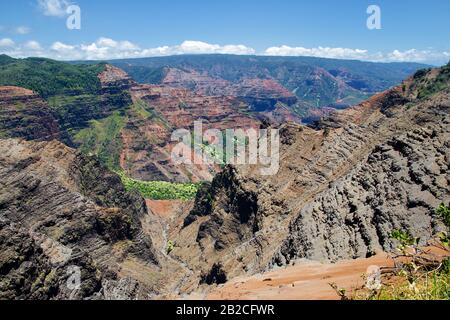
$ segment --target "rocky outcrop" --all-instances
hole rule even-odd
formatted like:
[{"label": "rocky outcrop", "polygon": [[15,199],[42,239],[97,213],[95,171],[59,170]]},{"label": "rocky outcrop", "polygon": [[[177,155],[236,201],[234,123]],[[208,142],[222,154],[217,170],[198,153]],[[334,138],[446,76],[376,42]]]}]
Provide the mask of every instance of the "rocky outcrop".
[{"label": "rocky outcrop", "polygon": [[440,224],[434,213],[435,208],[450,196],[449,189],[448,145],[450,134],[448,127],[449,122],[444,122],[430,128],[422,128],[389,140],[385,143],[375,147],[366,160],[341,179],[335,182],[325,191],[317,196],[315,200],[305,206],[290,226],[289,236],[284,243],[277,263],[288,263],[293,259],[304,258],[335,261],[347,258],[369,257],[382,250],[393,250],[390,234],[393,230],[404,230],[421,240],[423,245],[440,230]]},{"label": "rocky outcrop", "polygon": [[0,299],[62,299],[135,298],[144,292],[150,293],[152,288],[141,284],[130,275],[123,273],[121,265],[129,261],[157,270],[158,260],[150,238],[142,232],[141,220],[147,212],[145,202],[140,196],[126,193],[118,176],[104,169],[95,158],[86,157],[56,141],[50,142],[28,142],[21,140],[0,140],[0,177]]},{"label": "rocky outcrop", "polygon": [[449,202],[450,194],[449,175],[450,101],[449,78],[443,87],[442,79],[448,67],[425,73],[427,81],[423,81],[429,88],[438,81],[441,89],[420,99],[417,92],[424,92],[423,88],[417,88],[417,79],[409,79],[402,85],[348,110],[337,112],[328,118],[328,122],[314,128],[291,124],[284,126],[279,134],[282,142],[279,173],[268,177],[259,176],[259,166],[240,166],[227,169],[215,179],[211,186],[200,193],[179,234],[179,239],[186,243],[197,242],[199,247],[187,253],[181,248],[173,253],[206,273],[216,264],[220,264],[228,278],[247,273],[254,274],[271,267],[306,258],[321,261],[332,261],[370,256],[379,251],[392,249],[393,243],[388,234],[395,229],[404,229],[425,243],[440,230],[441,226],[433,211],[442,202]]},{"label": "rocky outcrop", "polygon": [[23,138],[29,140],[47,140],[58,139],[60,136],[59,127],[54,113],[49,108],[46,102],[31,90],[17,87],[6,86],[0,88],[0,137]]},{"label": "rocky outcrop", "polygon": [[133,86],[137,84],[127,73],[120,69],[109,64],[105,65],[105,70],[98,75],[101,85],[102,91],[106,93],[117,93],[121,91],[130,89]]},{"label": "rocky outcrop", "polygon": [[192,166],[174,163],[171,154],[173,147],[180,142],[171,140],[172,132],[179,129],[193,130],[195,121],[202,121],[203,130],[212,129],[222,130],[244,128],[258,128],[260,121],[244,113],[245,109],[238,100],[232,97],[202,96],[186,89],[165,86],[147,85],[137,85],[130,90],[134,103],[134,110],[130,110],[127,114],[127,123],[122,131],[123,148],[121,158],[121,166],[127,173],[135,178],[143,180],[159,180],[179,182],[200,181],[210,181],[219,168],[217,165],[204,163]]},{"label": "rocky outcrop", "polygon": [[199,242],[206,237],[210,237],[215,240],[214,247],[219,250],[245,239],[249,239],[252,235],[260,229],[261,218],[258,214],[257,199],[256,193],[249,188],[245,188],[242,184],[235,169],[231,165],[215,177],[210,188],[202,188],[197,196],[196,203],[190,214],[185,220],[185,227],[189,225],[196,220],[198,216],[208,216],[210,219],[200,225],[197,240]]}]

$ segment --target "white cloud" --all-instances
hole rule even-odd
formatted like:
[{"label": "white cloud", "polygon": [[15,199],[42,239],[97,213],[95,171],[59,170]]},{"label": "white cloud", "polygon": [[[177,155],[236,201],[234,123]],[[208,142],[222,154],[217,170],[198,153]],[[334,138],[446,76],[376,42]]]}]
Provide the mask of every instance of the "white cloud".
[{"label": "white cloud", "polygon": [[395,62],[418,62],[435,61],[446,60],[450,59],[450,52],[437,52],[430,50],[423,50],[412,49],[404,51],[396,50],[389,53],[385,58],[385,60]]},{"label": "white cloud", "polygon": [[342,48],[338,47],[337,48],[327,47],[308,48],[300,47],[291,47],[284,45],[279,47],[271,47],[265,50],[265,54],[271,56],[308,56],[328,58],[349,59],[367,59],[369,55],[367,50],[359,49]]},{"label": "white cloud", "polygon": [[31,32],[31,29],[29,27],[23,26],[19,26],[14,29],[14,33],[18,34],[23,35],[27,34]]},{"label": "white cloud", "polygon": [[75,49],[75,46],[68,45],[58,41],[58,42],[53,43],[50,49],[58,52],[62,52],[71,51]]},{"label": "white cloud", "polygon": [[12,40],[8,38],[3,38],[5,39],[0,39],[0,47],[13,47],[15,46],[15,42]]},{"label": "white cloud", "polygon": [[254,49],[243,45],[227,45],[223,46],[215,44],[211,44],[199,41],[184,41],[182,44],[173,46],[162,46],[160,47],[142,50],[143,51],[139,54],[144,57],[147,56],[165,56],[170,55],[193,54],[231,54],[244,55],[255,54],[256,52]]},{"label": "white cloud", "polygon": [[70,2],[66,0],[38,0],[38,5],[43,14],[47,16],[62,17],[66,16],[67,15],[66,11],[69,6],[70,6]]},{"label": "white cloud", "polygon": [[173,51],[174,54],[199,54],[210,53],[233,54],[255,54],[255,50],[246,46],[242,45],[228,45],[222,46],[215,44],[211,44],[199,41],[184,41],[181,45],[172,47],[169,51]]},{"label": "white cloud", "polygon": [[450,52],[445,51],[441,52],[433,50],[425,50],[411,49],[403,51],[397,50],[385,53],[380,52],[372,53],[367,50],[335,47],[318,47],[314,48],[294,47],[285,46],[271,47],[265,50],[264,54],[270,56],[309,56],[326,58],[347,59],[353,59],[380,62],[421,62],[441,64],[447,62],[450,58]]},{"label": "white cloud", "polygon": [[[211,44],[199,41],[185,41],[179,45],[167,46],[162,46],[154,48],[143,48],[127,40],[119,41],[110,38],[102,37],[92,43],[71,45],[58,41],[46,48],[35,41],[31,41],[18,45],[8,38],[0,39],[0,52],[17,57],[42,56],[60,60],[103,60],[129,58],[191,54],[236,54],[245,55],[258,54],[254,49],[243,45],[225,45]],[[323,47],[312,48],[281,46],[267,48],[262,54],[276,56],[310,56],[343,59],[353,59],[382,62],[420,62],[440,64],[448,63],[450,56],[450,51],[437,51],[432,49],[424,50],[412,49],[403,51],[397,50],[390,52],[372,52],[362,49]]]},{"label": "white cloud", "polygon": [[29,41],[24,44],[24,48],[33,51],[39,51],[43,50],[41,46],[37,41],[32,40],[30,41]]},{"label": "white cloud", "polygon": [[[171,46],[165,46],[154,48],[147,48],[143,49],[139,46],[129,41],[117,41],[109,38],[101,37],[95,43],[76,45],[69,45],[59,42],[54,43],[51,47],[52,53],[65,60],[79,59],[94,60],[98,60],[115,59],[173,55],[188,54],[215,53],[232,54],[254,54],[256,50],[242,45],[226,45],[224,46],[197,41],[186,41],[179,45]],[[60,56],[63,51],[65,56]]]}]

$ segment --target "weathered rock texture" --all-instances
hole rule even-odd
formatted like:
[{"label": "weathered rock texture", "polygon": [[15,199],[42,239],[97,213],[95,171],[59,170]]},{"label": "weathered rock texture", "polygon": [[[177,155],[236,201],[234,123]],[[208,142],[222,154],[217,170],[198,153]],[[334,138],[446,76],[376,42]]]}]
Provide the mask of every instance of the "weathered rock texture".
[{"label": "weathered rock texture", "polygon": [[[88,158],[57,142],[27,142],[23,140],[10,139],[0,141],[0,299],[63,299],[132,298],[151,293],[153,289],[140,283],[123,269],[123,265],[131,261],[149,269],[158,270],[158,260],[150,238],[142,232],[141,220],[147,213],[145,202],[140,196],[126,193],[118,177],[103,168],[95,158]],[[73,267],[79,268],[81,272],[81,288],[76,288],[68,285]]]},{"label": "weathered rock texture", "polygon": [[[280,130],[282,144],[280,170],[276,175],[265,177],[259,175],[259,166],[229,167],[215,178],[210,188],[202,191],[197,198],[193,211],[186,218],[183,226],[177,234],[179,246],[173,253],[206,273],[216,264],[220,264],[228,279],[246,272],[251,274],[269,268],[275,264],[282,265],[297,259],[306,258],[321,261],[329,261],[370,256],[378,251],[391,249],[393,244],[388,234],[395,229],[404,229],[425,242],[434,236],[441,228],[440,220],[435,217],[434,210],[439,204],[450,200],[449,174],[450,114],[449,66],[419,74],[390,91],[378,95],[358,106],[342,112],[336,112],[313,128],[288,124]],[[187,248],[182,244],[197,241],[197,246]]]},{"label": "weathered rock texture", "polygon": [[7,87],[0,87],[0,136],[13,138],[18,137],[22,137],[29,140],[50,140],[59,138],[60,134],[58,125],[55,114],[50,110],[46,102],[36,94],[30,90],[17,87],[5,86]]},{"label": "weathered rock texture", "polygon": [[131,94],[136,105],[140,105],[148,115],[131,115],[123,131],[124,148],[122,154],[122,167],[134,177],[146,180],[166,180],[179,182],[211,180],[215,173],[220,170],[217,165],[205,164],[187,166],[174,163],[171,157],[172,148],[180,142],[171,140],[172,132],[179,129],[194,130],[195,121],[201,121],[204,130],[211,129],[223,130],[228,129],[238,129],[259,128],[260,121],[244,113],[247,107],[234,97],[216,96],[203,96],[182,88],[177,88],[165,86],[145,85],[132,87]]}]

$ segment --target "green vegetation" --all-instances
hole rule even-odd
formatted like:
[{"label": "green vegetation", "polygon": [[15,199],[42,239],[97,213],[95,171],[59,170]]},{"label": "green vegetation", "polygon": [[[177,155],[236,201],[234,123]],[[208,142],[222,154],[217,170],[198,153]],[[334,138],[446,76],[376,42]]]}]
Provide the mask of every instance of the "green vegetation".
[{"label": "green vegetation", "polygon": [[[439,238],[428,244],[438,250],[440,254],[436,254],[428,248],[424,249],[418,246],[419,241],[406,232],[400,230],[396,230],[391,233],[391,237],[399,242],[397,249],[398,253],[393,258],[396,266],[393,271],[389,272],[390,276],[387,283],[382,284],[381,288],[377,289],[368,289],[364,288],[356,291],[351,299],[370,300],[450,300],[450,250],[449,246],[450,212],[450,207],[442,203],[436,210],[436,214],[445,224],[447,231],[440,234]],[[345,292],[334,287],[342,299],[350,299],[346,296]]]},{"label": "green vegetation", "polygon": [[141,83],[156,84],[160,84],[166,75],[166,67],[160,67],[152,69],[142,66],[130,66],[127,62],[127,64],[116,63],[117,66],[122,69],[126,69],[127,73],[132,74],[134,79],[136,79]]},{"label": "green vegetation", "polygon": [[410,274],[406,272],[400,275],[400,281],[394,284],[386,285],[375,295],[361,296],[358,298],[373,300],[450,300],[450,274],[447,272],[434,271],[430,272],[423,272],[419,275],[414,276],[411,280]]},{"label": "green vegetation", "polygon": [[[223,167],[225,164],[230,163],[231,158],[238,156],[241,149],[245,154],[246,149],[249,144],[249,138],[246,134],[242,135],[237,132],[236,133],[233,138],[233,142],[227,142],[228,137],[225,130],[222,130],[221,133],[222,145],[219,143],[210,144],[208,141],[204,141],[197,147],[201,148],[205,155],[207,156],[216,163],[220,164]],[[233,144],[234,144],[232,153],[229,153],[226,147]],[[193,148],[196,145],[194,137],[193,136],[193,131],[191,139]]]},{"label": "green vegetation", "polygon": [[175,246],[174,242],[171,240],[169,240],[167,246],[167,254],[169,254],[174,250]]},{"label": "green vegetation", "polygon": [[125,124],[125,118],[118,112],[114,112],[112,115],[99,121],[95,120],[90,121],[90,127],[87,128],[80,131],[76,134],[74,139],[77,144],[79,144],[79,149],[86,154],[92,153],[98,156],[102,163],[106,164],[107,167],[113,170],[117,170],[120,168],[119,159],[122,145],[121,142],[120,132]]},{"label": "green vegetation", "polygon": [[105,69],[105,64],[81,65],[75,65],[42,58],[15,59],[2,55],[0,58],[0,85],[9,85],[22,87],[33,90],[45,98],[60,94],[81,94],[96,93],[100,88],[100,82],[97,75]]},{"label": "green vegetation", "polygon": [[[119,114],[124,116],[127,109],[131,102],[131,96],[126,92],[99,95],[93,94],[86,94],[74,96],[70,96],[58,95],[48,98],[49,107],[54,111],[58,118],[61,129],[67,133],[67,143],[71,145],[83,144],[86,139],[82,136],[75,137],[79,134],[79,131],[87,128],[97,130],[98,124],[102,125],[106,121],[105,126],[109,123],[104,119],[115,114]],[[80,135],[85,135],[87,131],[83,131]],[[90,152],[96,153],[94,149],[91,149]],[[84,151],[88,150],[84,147]]]},{"label": "green vegetation", "polygon": [[127,191],[135,190],[141,193],[142,196],[147,199],[158,200],[189,200],[194,199],[197,193],[200,184],[188,183],[173,183],[161,181],[142,181],[136,180],[126,176],[124,172],[118,172]]},{"label": "green vegetation", "polygon": [[164,117],[158,112],[153,108],[148,105],[145,101],[139,99],[133,104],[130,107],[131,112],[136,116],[142,119],[151,119],[156,123],[160,124],[165,127],[169,129],[170,129],[170,125]]},{"label": "green vegetation", "polygon": [[86,109],[90,109],[89,111],[100,105],[101,101],[101,96],[93,94],[84,94],[80,95],[57,95],[47,98],[48,103],[50,108],[58,114],[61,119],[67,120],[71,114],[78,113],[86,113]]},{"label": "green vegetation", "polygon": [[448,226],[450,226],[450,207],[442,203],[435,211],[438,217],[443,220],[444,223]]},{"label": "green vegetation", "polygon": [[400,230],[394,230],[390,235],[391,238],[396,240],[399,241],[400,245],[399,249],[403,250],[409,246],[411,246],[417,244],[419,240],[418,238],[414,238],[408,233],[404,231]]},{"label": "green vegetation", "polygon": [[418,70],[414,76],[414,80],[416,81],[415,87],[418,92],[417,96],[420,100],[428,97],[436,93],[450,88],[449,86],[450,78],[450,63],[445,66],[441,68],[440,72],[434,77],[432,74],[431,69]]},{"label": "green vegetation", "polygon": [[147,119],[153,116],[152,115],[147,109],[147,106],[145,102],[141,100],[138,100],[136,103],[132,104],[131,108],[130,106],[131,111],[135,113],[139,118],[143,119]]}]

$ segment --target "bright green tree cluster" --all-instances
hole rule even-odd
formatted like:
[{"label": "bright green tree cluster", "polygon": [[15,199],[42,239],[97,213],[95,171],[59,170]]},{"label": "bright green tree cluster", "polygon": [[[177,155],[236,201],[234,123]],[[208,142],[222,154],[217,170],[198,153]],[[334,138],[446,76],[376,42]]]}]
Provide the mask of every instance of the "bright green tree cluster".
[{"label": "bright green tree cluster", "polygon": [[128,191],[135,190],[141,193],[143,197],[147,199],[158,200],[189,200],[194,199],[196,195],[199,188],[200,184],[188,183],[173,183],[161,181],[142,181],[136,180],[126,176],[123,172],[119,173],[119,174],[125,187]]}]

